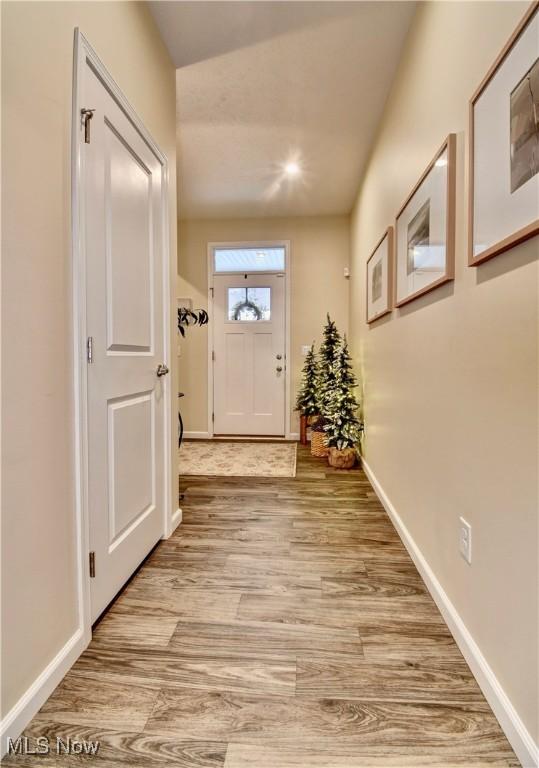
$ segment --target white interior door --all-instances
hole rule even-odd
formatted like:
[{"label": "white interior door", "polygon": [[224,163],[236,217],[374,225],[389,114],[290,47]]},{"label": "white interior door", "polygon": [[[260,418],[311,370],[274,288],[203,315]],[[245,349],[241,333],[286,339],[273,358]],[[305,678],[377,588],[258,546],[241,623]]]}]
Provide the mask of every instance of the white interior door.
[{"label": "white interior door", "polygon": [[256,274],[214,275],[214,320],[214,434],[285,436],[285,388],[286,376],[285,351],[285,276],[281,274]]},{"label": "white interior door", "polygon": [[163,378],[157,375],[157,367],[164,360],[162,189],[162,165],[90,67],[86,64],[83,85],[85,105],[95,110],[90,123],[90,143],[83,144],[85,226],[87,331],[91,339],[92,361],[87,364],[88,414],[88,496],[90,549],[95,555],[95,577],[91,578],[91,618],[96,619],[164,532],[164,420],[166,416]]}]

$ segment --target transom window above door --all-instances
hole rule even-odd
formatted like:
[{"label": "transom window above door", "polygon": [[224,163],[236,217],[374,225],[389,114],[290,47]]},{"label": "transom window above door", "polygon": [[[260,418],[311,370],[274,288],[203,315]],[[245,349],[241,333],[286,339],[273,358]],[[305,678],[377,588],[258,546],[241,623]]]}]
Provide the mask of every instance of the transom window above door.
[{"label": "transom window above door", "polygon": [[269,321],[271,318],[271,287],[246,287],[228,287],[227,311],[228,321],[249,322]]},{"label": "transom window above door", "polygon": [[285,246],[255,246],[251,247],[214,247],[214,267],[215,273],[228,273],[277,272],[285,270]]}]

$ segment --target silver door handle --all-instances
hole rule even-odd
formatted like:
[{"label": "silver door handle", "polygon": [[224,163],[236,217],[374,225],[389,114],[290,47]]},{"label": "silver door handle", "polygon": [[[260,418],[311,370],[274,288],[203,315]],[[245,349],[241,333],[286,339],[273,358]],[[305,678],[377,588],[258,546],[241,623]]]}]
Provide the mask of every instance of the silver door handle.
[{"label": "silver door handle", "polygon": [[276,369],[277,372],[282,372],[283,369],[282,366],[277,366]]},{"label": "silver door handle", "polygon": [[164,364],[159,364],[157,368],[156,373],[157,377],[160,377],[164,376],[169,373],[169,368]]}]

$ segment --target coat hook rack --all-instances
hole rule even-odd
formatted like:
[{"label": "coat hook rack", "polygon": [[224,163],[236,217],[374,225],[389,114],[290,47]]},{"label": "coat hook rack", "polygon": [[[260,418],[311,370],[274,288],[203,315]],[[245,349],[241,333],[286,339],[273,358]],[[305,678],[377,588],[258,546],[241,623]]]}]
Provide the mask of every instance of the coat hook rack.
[{"label": "coat hook rack", "polygon": [[184,307],[178,307],[178,330],[182,337],[185,338],[185,329],[190,326],[200,326],[207,325],[209,321],[209,317],[207,311],[203,309],[192,310]]}]

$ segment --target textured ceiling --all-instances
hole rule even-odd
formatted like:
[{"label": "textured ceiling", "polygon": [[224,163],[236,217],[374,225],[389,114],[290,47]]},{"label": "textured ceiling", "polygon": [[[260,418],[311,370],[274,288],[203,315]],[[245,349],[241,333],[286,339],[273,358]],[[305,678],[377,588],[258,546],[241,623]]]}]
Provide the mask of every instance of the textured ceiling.
[{"label": "textured ceiling", "polygon": [[[410,2],[151,2],[150,7],[177,68],[177,121],[179,212],[182,218],[202,218],[342,214],[350,211],[397,65],[415,5]],[[303,174],[291,179],[284,177],[283,165],[292,158],[300,163]]]}]

